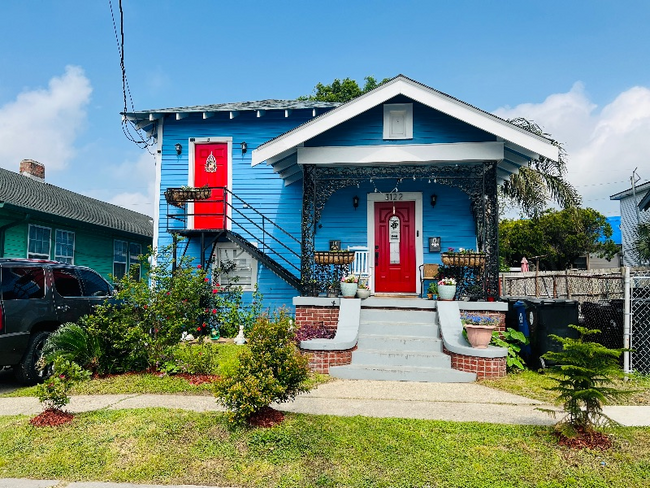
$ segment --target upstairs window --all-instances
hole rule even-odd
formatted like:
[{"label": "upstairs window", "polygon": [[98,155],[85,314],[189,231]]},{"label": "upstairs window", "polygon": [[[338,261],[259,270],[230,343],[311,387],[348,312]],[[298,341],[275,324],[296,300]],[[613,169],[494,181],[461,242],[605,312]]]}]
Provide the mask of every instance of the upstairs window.
[{"label": "upstairs window", "polygon": [[413,139],[413,103],[403,103],[401,104],[384,104],[384,113],[383,138],[391,140],[408,139]]},{"label": "upstairs window", "polygon": [[30,259],[38,259],[49,260],[50,258],[51,244],[51,230],[50,228],[33,225],[29,225],[28,246],[28,253],[27,257]]}]

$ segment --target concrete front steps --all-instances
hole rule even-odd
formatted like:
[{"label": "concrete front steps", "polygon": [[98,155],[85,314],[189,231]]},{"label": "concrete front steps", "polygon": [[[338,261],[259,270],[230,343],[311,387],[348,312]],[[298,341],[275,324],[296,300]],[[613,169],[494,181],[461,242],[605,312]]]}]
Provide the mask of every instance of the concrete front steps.
[{"label": "concrete front steps", "polygon": [[351,365],[329,367],[330,376],[347,379],[385,380],[400,381],[436,382],[472,382],[476,380],[476,374],[452,370],[451,365],[451,358],[442,352],[442,343],[440,339],[435,311],[423,311],[376,309],[362,308],[361,313],[357,348],[352,354]]}]

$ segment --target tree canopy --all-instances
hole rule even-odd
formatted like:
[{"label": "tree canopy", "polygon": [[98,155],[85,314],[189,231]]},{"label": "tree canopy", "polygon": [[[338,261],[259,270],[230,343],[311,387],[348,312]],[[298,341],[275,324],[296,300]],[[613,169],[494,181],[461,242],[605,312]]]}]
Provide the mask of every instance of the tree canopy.
[{"label": "tree canopy", "polygon": [[384,78],[380,83],[372,76],[364,77],[365,83],[363,87],[360,87],[356,80],[345,78],[341,81],[337,77],[331,84],[327,85],[318,82],[314,89],[312,95],[300,97],[299,99],[332,102],[346,102],[372,90],[389,80],[389,78]]},{"label": "tree canopy", "polygon": [[[569,208],[562,210],[547,210],[537,217],[529,220],[502,220],[499,225],[499,241],[500,255],[509,266],[518,266],[523,256],[529,258],[540,256],[540,268],[552,270],[567,269],[579,257],[593,252],[610,260],[616,253],[619,247],[611,240],[612,228],[603,215],[591,208]],[[606,239],[601,243],[601,237]]]}]

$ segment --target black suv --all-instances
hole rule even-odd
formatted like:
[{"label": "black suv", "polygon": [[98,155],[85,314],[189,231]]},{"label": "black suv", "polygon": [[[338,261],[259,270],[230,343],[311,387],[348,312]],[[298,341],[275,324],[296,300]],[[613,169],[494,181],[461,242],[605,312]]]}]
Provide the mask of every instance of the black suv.
[{"label": "black suv", "polygon": [[18,381],[25,384],[33,384],[42,381],[44,374],[36,365],[40,358],[42,348],[48,336],[62,324],[68,322],[75,322],[82,316],[90,313],[95,306],[113,297],[113,287],[93,269],[58,262],[18,259],[0,259],[0,369],[5,366],[12,366]]}]

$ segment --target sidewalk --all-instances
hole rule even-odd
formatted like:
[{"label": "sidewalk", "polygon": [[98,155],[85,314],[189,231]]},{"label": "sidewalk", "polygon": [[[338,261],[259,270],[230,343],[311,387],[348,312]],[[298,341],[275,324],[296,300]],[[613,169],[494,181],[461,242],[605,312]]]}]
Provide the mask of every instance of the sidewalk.
[{"label": "sidewalk", "polygon": [[[443,383],[419,383],[382,381],[334,380],[320,386],[311,392],[301,395],[292,402],[273,406],[281,411],[321,415],[415,418],[420,419],[454,421],[469,421],[508,424],[535,425],[551,425],[558,421],[538,408],[552,409],[560,412],[558,407],[475,384]],[[66,409],[74,413],[103,409],[121,409],[155,407],[184,409],[201,412],[208,411],[224,411],[212,396],[157,395],[142,394],[74,396]],[[650,407],[618,406],[605,407],[605,413],[614,420],[626,426],[650,426]],[[16,398],[0,398],[0,415],[36,415],[43,409],[36,398],[20,397]]]}]

